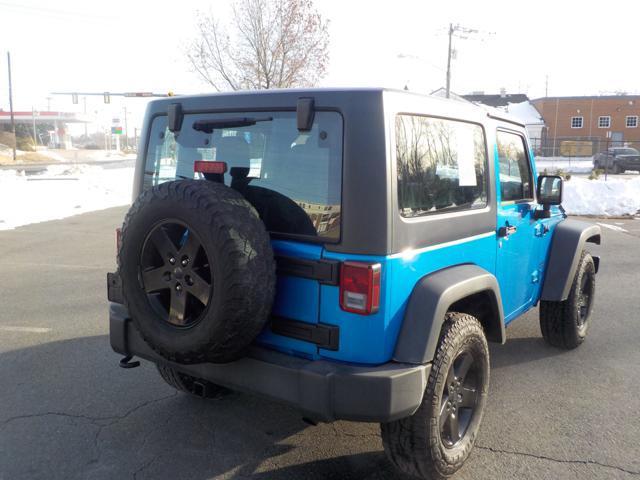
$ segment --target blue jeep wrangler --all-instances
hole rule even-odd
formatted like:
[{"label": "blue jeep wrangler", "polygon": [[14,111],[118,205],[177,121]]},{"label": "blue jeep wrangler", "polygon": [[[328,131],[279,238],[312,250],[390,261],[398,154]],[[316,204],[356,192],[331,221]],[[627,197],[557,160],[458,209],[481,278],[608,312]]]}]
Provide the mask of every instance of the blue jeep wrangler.
[{"label": "blue jeep wrangler", "polygon": [[599,259],[585,252],[585,242],[600,243],[600,227],[568,219],[561,208],[562,178],[537,175],[523,124],[469,104],[384,89],[345,89],[341,90],[287,90],[176,97],[151,102],[147,109],[135,178],[133,204],[118,235],[118,271],[108,275],[111,345],[123,358],[122,367],[136,366],[133,355],[156,363],[163,379],[179,390],[209,398],[228,388],[258,394],[294,405],[313,421],[349,420],[379,423],[387,456],[401,471],[422,478],[444,478],[459,469],[470,453],[479,429],[489,388],[489,342],[504,343],[506,325],[539,303],[541,333],[551,345],[570,350],[583,342],[590,324]]}]

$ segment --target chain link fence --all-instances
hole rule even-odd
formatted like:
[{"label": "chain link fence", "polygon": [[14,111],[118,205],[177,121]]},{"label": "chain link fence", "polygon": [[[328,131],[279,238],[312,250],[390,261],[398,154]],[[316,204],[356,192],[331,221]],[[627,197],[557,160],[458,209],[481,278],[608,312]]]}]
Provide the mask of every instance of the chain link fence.
[{"label": "chain link fence", "polygon": [[640,140],[624,140],[596,137],[567,137],[547,138],[531,138],[531,144],[536,157],[568,157],[568,159],[579,157],[592,157],[597,154],[601,153],[613,148],[632,148],[640,151]]}]

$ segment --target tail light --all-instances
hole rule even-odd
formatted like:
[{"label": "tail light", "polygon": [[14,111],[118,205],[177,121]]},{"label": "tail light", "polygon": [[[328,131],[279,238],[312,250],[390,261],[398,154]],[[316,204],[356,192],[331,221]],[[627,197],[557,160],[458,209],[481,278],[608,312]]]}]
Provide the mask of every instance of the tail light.
[{"label": "tail light", "polygon": [[194,172],[198,173],[209,174],[224,174],[227,170],[227,166],[226,162],[218,161],[205,161],[199,160],[194,162]]},{"label": "tail light", "polygon": [[119,252],[121,245],[122,233],[122,229],[120,228],[116,228],[116,253],[120,253]]},{"label": "tail light", "polygon": [[381,266],[379,263],[373,264],[347,261],[343,263],[341,267],[340,280],[340,305],[342,309],[348,312],[356,313],[366,315],[374,313],[378,311],[380,302],[380,282]]}]

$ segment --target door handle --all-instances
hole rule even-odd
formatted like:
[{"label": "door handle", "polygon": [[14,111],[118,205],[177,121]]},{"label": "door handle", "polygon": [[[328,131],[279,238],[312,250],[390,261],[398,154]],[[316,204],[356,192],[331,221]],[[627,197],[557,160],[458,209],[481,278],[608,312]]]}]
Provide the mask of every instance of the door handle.
[{"label": "door handle", "polygon": [[498,237],[501,237],[506,238],[513,234],[517,232],[517,227],[515,226],[511,226],[507,225],[507,226],[500,227],[498,230]]}]

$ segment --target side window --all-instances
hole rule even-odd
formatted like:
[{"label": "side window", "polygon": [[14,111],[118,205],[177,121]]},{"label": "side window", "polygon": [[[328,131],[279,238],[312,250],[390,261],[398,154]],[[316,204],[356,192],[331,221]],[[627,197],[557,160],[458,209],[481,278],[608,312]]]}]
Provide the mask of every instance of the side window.
[{"label": "side window", "polygon": [[143,188],[146,189],[158,184],[175,179],[178,166],[177,157],[177,147],[174,134],[167,129],[167,116],[161,116],[156,118],[153,122],[149,139],[148,150],[145,167]]},{"label": "side window", "polygon": [[528,158],[526,151],[525,141],[522,136],[512,133],[497,131],[497,142],[499,161],[499,168],[501,199],[502,202],[529,200],[533,200],[533,180]]},{"label": "side window", "polygon": [[413,115],[397,115],[396,120],[396,150],[399,211],[403,217],[414,217],[453,210],[482,208],[487,205],[487,166],[486,143],[483,129],[479,125],[463,122]]}]

